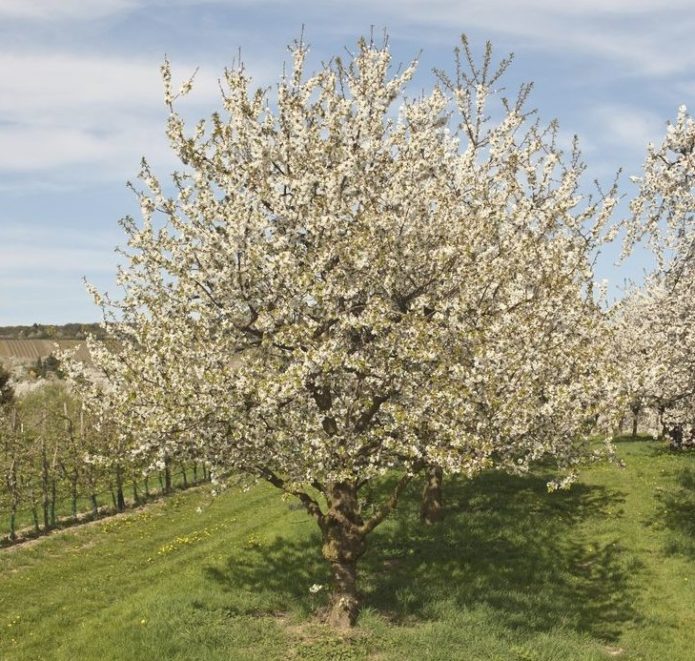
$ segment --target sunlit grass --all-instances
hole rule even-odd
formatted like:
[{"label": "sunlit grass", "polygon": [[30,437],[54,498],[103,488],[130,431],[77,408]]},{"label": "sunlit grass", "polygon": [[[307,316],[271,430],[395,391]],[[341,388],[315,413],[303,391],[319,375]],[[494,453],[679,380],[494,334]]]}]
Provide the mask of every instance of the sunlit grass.
[{"label": "sunlit grass", "polygon": [[516,478],[491,473],[476,480],[447,483],[447,521],[430,529],[420,525],[417,517],[419,484],[414,486],[396,516],[374,532],[360,572],[365,605],[357,630],[345,638],[319,624],[313,614],[325,602],[326,590],[311,594],[310,585],[327,583],[328,575],[320,556],[317,528],[304,512],[269,487],[259,486],[245,494],[234,488],[213,499],[206,488],[185,492],[126,515],[67,530],[26,546],[0,551],[0,659],[547,659],[691,659],[695,643],[695,455],[673,455],[655,442],[619,441],[618,450],[628,467],[598,466],[586,472],[569,492],[547,494],[545,474]]}]

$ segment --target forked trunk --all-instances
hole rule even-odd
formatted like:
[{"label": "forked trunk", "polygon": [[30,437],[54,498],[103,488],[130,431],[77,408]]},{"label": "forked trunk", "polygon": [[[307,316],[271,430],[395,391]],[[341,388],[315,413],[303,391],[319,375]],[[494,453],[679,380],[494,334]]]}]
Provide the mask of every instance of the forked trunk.
[{"label": "forked trunk", "polygon": [[421,520],[427,525],[431,525],[442,520],[444,515],[443,508],[442,481],[443,483],[443,471],[440,467],[432,466],[427,469],[425,486],[423,492],[421,506]]},{"label": "forked trunk", "polygon": [[330,508],[322,521],[323,545],[322,550],[324,558],[328,561],[331,567],[332,583],[332,592],[326,620],[332,627],[344,629],[351,627],[355,624],[359,612],[360,600],[356,585],[357,573],[357,562],[366,550],[365,535],[357,528],[363,524],[358,509],[356,489],[348,484],[340,483],[333,486],[331,491]]}]

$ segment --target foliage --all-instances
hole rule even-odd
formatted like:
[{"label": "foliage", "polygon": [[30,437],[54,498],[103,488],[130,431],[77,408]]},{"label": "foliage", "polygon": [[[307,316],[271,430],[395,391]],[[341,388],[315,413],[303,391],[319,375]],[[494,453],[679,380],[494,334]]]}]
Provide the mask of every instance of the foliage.
[{"label": "foliage", "polygon": [[0,363],[0,410],[11,403],[14,398],[14,390],[11,383],[11,373]]}]

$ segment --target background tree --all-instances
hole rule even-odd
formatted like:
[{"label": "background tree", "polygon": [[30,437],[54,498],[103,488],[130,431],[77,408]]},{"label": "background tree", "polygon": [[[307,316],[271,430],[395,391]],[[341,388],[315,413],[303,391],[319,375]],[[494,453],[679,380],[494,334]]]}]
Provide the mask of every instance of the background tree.
[{"label": "background tree", "polygon": [[[598,389],[604,387],[601,356],[602,318],[593,299],[591,257],[615,201],[610,197],[582,205],[577,190],[582,168],[576,153],[564,163],[555,142],[555,128],[532,123],[520,105],[501,101],[501,118],[490,123],[485,106],[495,84],[489,47],[481,69],[441,80],[429,94],[410,100],[403,92],[416,70],[415,62],[392,75],[389,47],[362,40],[348,63],[337,58],[305,76],[306,45],[294,44],[292,71],[281,77],[273,104],[267,90],[254,90],[241,63],[225,72],[222,112],[198,123],[190,136],[175,109],[169,64],[163,66],[170,143],[186,168],[173,174],[174,192],[168,195],[144,161],[139,192],[143,221],[123,220],[128,239],[127,264],[118,274],[125,296],[117,302],[92,291],[105,310],[109,345],[91,339],[89,349],[107,385],[84,380],[78,386],[95,418],[109,419],[130,454],[163,462],[186,451],[202,455],[221,472],[234,471],[265,480],[299,499],[321,529],[323,554],[331,568],[334,585],[327,620],[338,627],[354,624],[359,605],[355,570],[368,536],[396,506],[404,487],[427,466],[470,477],[491,465],[522,473],[535,458],[554,457],[569,478],[585,449],[577,436],[595,416]],[[376,502],[365,497],[365,485],[387,474],[393,476],[392,491]]]},{"label": "background tree", "polygon": [[640,184],[639,193],[631,204],[632,217],[628,225],[626,252],[646,235],[657,257],[657,268],[643,288],[640,320],[635,319],[635,324],[644,337],[649,338],[649,364],[642,367],[642,372],[651,383],[651,400],[676,447],[695,442],[695,300],[695,122],[681,105],[675,123],[668,125],[664,141],[659,146],[649,145],[643,176],[634,180]]},{"label": "background tree", "polygon": [[14,390],[11,383],[11,373],[0,363],[0,408],[7,406],[14,400]]}]

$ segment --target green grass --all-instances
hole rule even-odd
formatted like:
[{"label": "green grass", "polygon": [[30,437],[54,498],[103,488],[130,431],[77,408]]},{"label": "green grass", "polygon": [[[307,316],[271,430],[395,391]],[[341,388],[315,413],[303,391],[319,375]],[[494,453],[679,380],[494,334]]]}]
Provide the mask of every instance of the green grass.
[{"label": "green grass", "polygon": [[396,516],[374,532],[360,572],[365,605],[357,630],[343,637],[318,624],[312,614],[325,602],[325,592],[309,594],[313,583],[327,584],[327,572],[320,557],[316,525],[294,503],[283,501],[275,490],[261,485],[246,493],[234,488],[213,499],[206,487],[185,492],[126,515],[59,532],[29,545],[0,551],[0,659],[264,659],[457,659],[542,660],[640,659],[691,660],[695,649],[695,455],[672,455],[654,441],[622,441],[617,446],[628,467],[595,466],[568,492],[547,494],[544,474],[518,478],[494,474],[447,484],[447,521],[429,529],[417,522],[419,484],[414,486]]}]

